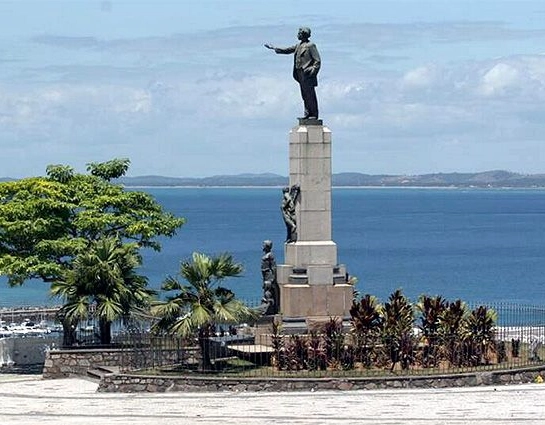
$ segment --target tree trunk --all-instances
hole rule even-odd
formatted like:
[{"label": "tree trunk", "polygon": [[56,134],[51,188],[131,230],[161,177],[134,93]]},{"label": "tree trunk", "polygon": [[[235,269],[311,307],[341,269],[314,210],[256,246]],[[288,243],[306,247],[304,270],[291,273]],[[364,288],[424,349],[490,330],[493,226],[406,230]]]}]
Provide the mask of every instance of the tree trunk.
[{"label": "tree trunk", "polygon": [[203,371],[211,370],[211,358],[210,354],[211,346],[209,338],[210,334],[210,325],[205,325],[198,331],[199,346],[201,350],[201,356],[202,360],[201,367]]},{"label": "tree trunk", "polygon": [[111,322],[100,318],[99,322],[100,342],[103,345],[107,345],[111,344]]},{"label": "tree trunk", "polygon": [[76,330],[77,322],[66,318],[62,318],[61,322],[63,327],[63,346],[68,347],[73,346],[76,342]]}]

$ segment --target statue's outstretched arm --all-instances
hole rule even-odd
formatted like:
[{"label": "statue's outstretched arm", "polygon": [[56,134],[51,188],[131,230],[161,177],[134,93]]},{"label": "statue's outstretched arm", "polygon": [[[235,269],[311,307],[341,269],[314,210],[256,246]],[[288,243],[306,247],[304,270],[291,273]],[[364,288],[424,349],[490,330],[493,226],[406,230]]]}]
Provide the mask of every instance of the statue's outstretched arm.
[{"label": "statue's outstretched arm", "polygon": [[268,49],[274,50],[276,54],[291,54],[295,52],[296,46],[286,47],[288,48],[282,48],[274,47],[273,45],[269,44],[264,44],[264,46]]}]

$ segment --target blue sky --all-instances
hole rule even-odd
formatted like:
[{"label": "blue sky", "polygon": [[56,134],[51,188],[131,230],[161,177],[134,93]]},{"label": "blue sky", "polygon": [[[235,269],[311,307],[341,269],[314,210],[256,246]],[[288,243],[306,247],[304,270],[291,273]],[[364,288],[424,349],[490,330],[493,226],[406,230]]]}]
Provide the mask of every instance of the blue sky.
[{"label": "blue sky", "polygon": [[86,163],[128,156],[132,162],[130,175],[204,176],[247,172],[288,174],[288,133],[303,110],[297,85],[291,78],[292,59],[264,49],[264,42],[286,47],[295,43],[298,26],[310,26],[323,61],[317,90],[321,116],[333,133],[333,171],[405,174],[502,169],[525,173],[545,173],[545,1],[472,0],[292,1],[231,0],[169,1],[18,0],[0,2],[0,176],[20,177],[43,174],[48,163],[65,163],[83,171]]}]

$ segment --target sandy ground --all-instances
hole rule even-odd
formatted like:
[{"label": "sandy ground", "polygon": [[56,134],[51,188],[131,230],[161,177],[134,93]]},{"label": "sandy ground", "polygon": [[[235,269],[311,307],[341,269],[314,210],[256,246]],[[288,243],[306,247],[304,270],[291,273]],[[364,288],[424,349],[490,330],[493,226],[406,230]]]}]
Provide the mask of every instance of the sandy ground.
[{"label": "sandy ground", "polygon": [[0,375],[0,425],[23,424],[56,425],[71,424],[129,424],[133,425],[146,424],[160,425],[177,424],[377,424],[545,424],[545,384],[529,384],[514,386],[484,387],[434,390],[390,390],[334,392],[258,393],[224,393],[112,394],[96,393],[97,383],[83,379],[42,380],[40,376]]}]

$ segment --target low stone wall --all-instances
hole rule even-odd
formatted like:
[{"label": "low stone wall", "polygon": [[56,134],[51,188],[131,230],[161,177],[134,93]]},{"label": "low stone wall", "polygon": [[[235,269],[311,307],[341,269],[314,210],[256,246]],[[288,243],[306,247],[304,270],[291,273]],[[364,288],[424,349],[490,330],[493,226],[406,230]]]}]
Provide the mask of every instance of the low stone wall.
[{"label": "low stone wall", "polygon": [[84,349],[58,349],[46,351],[43,373],[43,377],[47,379],[63,378],[73,375],[86,376],[89,370],[100,368],[101,366],[127,370],[138,368],[153,367],[162,364],[176,364],[181,362],[190,363],[188,362],[199,363],[197,349],[175,350],[150,350],[145,347],[140,347],[136,349],[104,348]]},{"label": "low stone wall", "polygon": [[355,378],[241,378],[211,377],[185,377],[151,376],[132,374],[114,374],[103,377],[98,388],[98,392],[178,392],[185,391],[189,392],[246,391],[275,391],[360,390],[387,389],[398,388],[435,388],[458,387],[489,385],[502,385],[533,382],[538,375],[545,376],[545,366],[541,366],[517,370],[470,373],[454,375],[420,376],[410,376]]},{"label": "low stone wall", "polygon": [[43,377],[47,379],[67,377],[73,375],[86,375],[88,370],[101,366],[114,366],[118,367],[123,364],[122,354],[122,350],[118,349],[71,349],[69,350],[50,350],[46,355],[43,372]]}]

